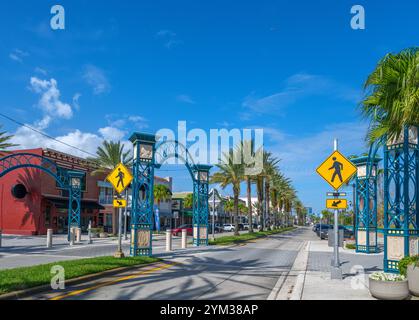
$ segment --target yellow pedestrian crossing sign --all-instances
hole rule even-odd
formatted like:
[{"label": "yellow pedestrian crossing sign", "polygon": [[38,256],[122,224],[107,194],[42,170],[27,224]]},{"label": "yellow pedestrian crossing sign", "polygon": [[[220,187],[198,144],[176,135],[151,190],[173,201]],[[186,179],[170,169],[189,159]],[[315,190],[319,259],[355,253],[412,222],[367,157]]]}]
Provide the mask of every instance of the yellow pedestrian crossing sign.
[{"label": "yellow pedestrian crossing sign", "polygon": [[347,209],[348,206],[347,201],[346,199],[327,199],[326,202],[326,208],[329,209]]},{"label": "yellow pedestrian crossing sign", "polygon": [[126,166],[121,163],[116,166],[116,168],[107,176],[106,180],[110,182],[113,186],[115,190],[118,194],[121,194],[129,185],[132,181],[133,177],[129,170]]},{"label": "yellow pedestrian crossing sign", "polygon": [[113,207],[116,208],[125,208],[127,205],[127,201],[124,199],[115,199],[113,202]]},{"label": "yellow pedestrian crossing sign", "polygon": [[335,151],[320,165],[316,171],[319,175],[329,183],[335,190],[339,190],[341,186],[347,182],[356,172],[357,170],[356,166],[345,157],[338,151]]}]

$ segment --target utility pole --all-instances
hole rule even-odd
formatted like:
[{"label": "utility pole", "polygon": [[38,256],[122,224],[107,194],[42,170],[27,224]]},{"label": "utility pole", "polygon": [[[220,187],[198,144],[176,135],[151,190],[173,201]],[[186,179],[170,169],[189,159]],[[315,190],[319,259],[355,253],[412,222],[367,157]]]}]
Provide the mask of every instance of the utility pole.
[{"label": "utility pole", "polygon": [[[339,229],[338,216],[338,209],[334,209],[334,249],[332,263],[331,275],[331,279],[335,279],[342,280],[342,271],[340,266],[339,253],[339,232],[338,227]],[[338,151],[338,139],[334,139],[334,151]],[[337,189],[336,192],[338,192]],[[335,198],[338,199],[338,197]]]},{"label": "utility pole", "polygon": [[[128,210],[127,212],[127,207],[125,207],[124,214],[124,239],[127,240],[128,240],[127,233],[127,216]],[[128,197],[129,199],[128,191],[128,187],[125,192],[125,199],[128,207]]]}]

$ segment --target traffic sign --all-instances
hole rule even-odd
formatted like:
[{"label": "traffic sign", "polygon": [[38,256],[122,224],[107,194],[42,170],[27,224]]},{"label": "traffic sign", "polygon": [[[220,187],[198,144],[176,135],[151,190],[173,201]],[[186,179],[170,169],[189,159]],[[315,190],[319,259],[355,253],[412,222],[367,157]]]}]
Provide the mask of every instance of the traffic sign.
[{"label": "traffic sign", "polygon": [[332,186],[335,190],[339,190],[340,187],[344,184],[356,173],[357,169],[351,162],[338,151],[334,151],[316,170],[318,174]]},{"label": "traffic sign", "polygon": [[347,209],[348,205],[347,200],[345,199],[327,199],[326,201],[326,205],[327,209]]},{"label": "traffic sign", "polygon": [[328,192],[327,195],[329,197],[346,197],[347,195],[347,193],[345,192]]},{"label": "traffic sign", "polygon": [[133,177],[129,170],[126,166],[121,163],[116,166],[116,168],[107,176],[106,180],[108,180],[113,186],[115,190],[118,194],[121,194],[129,185],[132,181]]},{"label": "traffic sign", "polygon": [[114,209],[115,208],[125,208],[127,205],[127,201],[124,199],[115,199],[113,202]]}]

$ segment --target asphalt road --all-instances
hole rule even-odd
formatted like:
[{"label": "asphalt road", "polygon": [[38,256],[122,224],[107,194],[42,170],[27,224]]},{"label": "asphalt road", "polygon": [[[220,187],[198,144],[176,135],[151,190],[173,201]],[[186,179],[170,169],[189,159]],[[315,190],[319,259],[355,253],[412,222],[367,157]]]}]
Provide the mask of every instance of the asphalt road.
[{"label": "asphalt road", "polygon": [[[53,248],[46,248],[46,237],[42,236],[21,236],[3,235],[2,247],[0,247],[0,270],[12,268],[29,266],[48,263],[101,256],[112,256],[115,252],[117,248],[117,240],[111,239],[94,239],[93,244],[88,244],[86,234],[82,238],[82,243],[70,247],[65,236],[60,235],[54,236]],[[166,246],[165,242],[166,240],[165,235],[153,235],[153,254],[157,256],[167,256],[165,252]],[[173,237],[173,250],[181,250],[181,237]],[[125,255],[129,255],[130,244],[130,240],[123,241],[123,250]],[[232,235],[233,233],[227,233],[215,234],[216,237]],[[190,245],[188,250],[197,250]],[[191,242],[192,238],[188,236],[188,241]]]},{"label": "asphalt road", "polygon": [[289,233],[276,235],[242,245],[226,247],[214,247],[189,251],[177,252],[167,255],[162,263],[144,268],[140,268],[78,285],[68,287],[64,290],[35,295],[30,299],[72,299],[137,300],[183,299],[187,300],[204,299],[218,300],[231,299],[267,299],[281,276],[285,276],[292,266],[297,255],[305,240],[315,239],[313,232],[307,228],[301,228]]}]

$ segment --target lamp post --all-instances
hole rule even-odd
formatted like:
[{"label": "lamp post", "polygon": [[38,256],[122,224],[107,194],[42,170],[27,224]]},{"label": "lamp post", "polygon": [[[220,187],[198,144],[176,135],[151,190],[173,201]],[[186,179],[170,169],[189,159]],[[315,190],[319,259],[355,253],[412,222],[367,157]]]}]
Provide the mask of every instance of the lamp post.
[{"label": "lamp post", "polygon": [[68,241],[70,241],[71,235],[71,228],[80,228],[80,223],[81,201],[81,181],[84,176],[84,172],[72,171],[67,172],[68,177],[69,189],[69,193],[68,226]]},{"label": "lamp post", "polygon": [[404,257],[419,254],[418,245],[419,229],[418,231],[419,215],[419,158],[418,135],[418,127],[414,126],[405,126],[399,137],[387,140],[384,150],[384,271],[397,273],[399,261]]},{"label": "lamp post", "polygon": [[209,172],[212,166],[208,165],[204,165],[198,164],[193,167],[194,174],[193,189],[193,242],[195,246],[208,245],[208,226],[209,206],[208,202],[209,184]]},{"label": "lamp post", "polygon": [[357,166],[355,203],[354,208],[356,212],[356,218],[354,235],[356,233],[356,251],[364,253],[374,253],[378,252],[377,235],[377,180],[378,164],[382,159],[373,155],[372,155],[355,158],[351,161]]},{"label": "lamp post", "polygon": [[130,256],[152,256],[152,236],[154,195],[153,191],[154,185],[155,149],[156,138],[155,135],[143,133],[135,133],[129,138],[133,145],[133,174],[134,178],[132,183],[131,236]]}]

